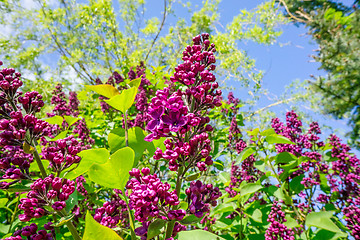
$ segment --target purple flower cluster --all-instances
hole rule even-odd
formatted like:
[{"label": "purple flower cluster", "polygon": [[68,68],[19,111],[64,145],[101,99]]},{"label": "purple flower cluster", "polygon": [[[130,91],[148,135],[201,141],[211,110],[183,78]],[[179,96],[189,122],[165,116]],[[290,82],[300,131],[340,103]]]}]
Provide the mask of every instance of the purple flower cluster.
[{"label": "purple flower cluster", "polygon": [[[11,68],[3,68],[0,72],[0,116],[2,115],[6,116],[7,114],[7,106],[11,101],[12,105],[15,105],[17,97],[23,93],[19,92],[18,91],[18,90],[23,84],[24,83],[20,80],[21,74],[17,72],[15,72],[15,69]],[[4,64],[0,61],[0,66]]]},{"label": "purple flower cluster", "polygon": [[303,125],[297,114],[293,111],[286,113],[286,124],[283,123],[277,118],[272,119],[272,127],[276,133],[289,138],[292,142],[296,143],[295,145],[287,144],[276,144],[276,148],[278,152],[288,152],[293,154],[296,156],[306,156],[315,160],[318,160],[319,156],[315,151],[308,151],[318,147],[324,147],[324,142],[318,140],[321,138],[317,135],[321,134],[321,131],[317,122],[311,123],[308,131],[303,135],[302,125]]},{"label": "purple flower cluster", "polygon": [[[33,223],[28,226],[26,226],[20,230],[14,231],[13,236],[3,239],[6,240],[20,240],[24,239],[31,240],[51,240],[56,239],[55,236],[55,231],[53,227],[51,226],[53,222],[48,222],[48,223],[44,225],[45,230],[38,230],[38,226],[34,223]],[[50,231],[49,234],[46,230]]]},{"label": "purple flower cluster", "polygon": [[151,82],[146,78],[146,73],[145,75],[146,68],[144,64],[144,62],[139,62],[141,63],[137,66],[135,72],[133,68],[132,67],[128,73],[129,80],[133,80],[137,78],[141,78],[140,87],[139,85],[137,96],[136,94],[135,101],[136,115],[134,120],[130,120],[128,123],[130,128],[131,127],[137,126],[139,127],[143,129],[144,129],[147,123],[149,122],[150,118],[148,114],[147,114],[149,106],[148,99],[152,97],[153,97],[154,93]]},{"label": "purple flower cluster", "polygon": [[216,207],[217,203],[217,199],[222,196],[222,195],[218,187],[214,188],[212,184],[204,184],[200,181],[198,180],[190,183],[190,188],[186,189],[186,191],[185,192],[188,198],[188,202],[189,206],[188,208],[189,212],[193,214],[197,217],[200,218],[204,216],[204,213],[208,213],[210,210],[210,206]]},{"label": "purple flower cluster", "polygon": [[327,174],[329,166],[325,162],[321,161],[321,154],[317,151],[324,146],[324,142],[320,141],[319,135],[321,131],[317,122],[311,123],[307,132],[303,133],[302,125],[303,125],[297,114],[293,111],[286,113],[286,124],[282,123],[278,118],[272,119],[272,126],[276,133],[289,138],[296,145],[288,144],[276,144],[276,149],[278,153],[283,152],[288,152],[298,157],[302,156],[307,157],[301,164],[296,172],[293,172],[290,177],[292,178],[302,174],[306,175],[302,182],[307,188],[311,188],[313,185],[320,185],[319,172]]},{"label": "purple flower cluster", "polygon": [[[231,198],[235,196],[239,193],[233,188],[238,188],[243,181],[250,182],[255,182],[264,174],[260,171],[254,167],[254,162],[256,161],[255,156],[251,155],[242,161],[240,165],[236,165],[234,161],[232,162],[231,169],[231,181],[229,186],[225,189],[229,194]],[[238,112],[240,100],[237,97],[236,99],[231,91],[228,95],[228,99],[226,103],[231,107],[228,109],[224,108],[221,110],[231,117],[230,127],[229,131],[228,140],[229,140],[228,149],[231,151],[236,151],[239,155],[247,146],[246,142],[242,138],[242,134],[239,128],[236,116]]]},{"label": "purple flower cluster", "polygon": [[79,163],[81,159],[77,154],[82,150],[83,150],[81,146],[77,140],[71,135],[68,137],[49,143],[48,146],[43,148],[42,154],[44,158],[50,162],[50,166],[55,172],[60,173],[66,168],[70,167],[73,163]]},{"label": "purple flower cluster", "polygon": [[6,146],[1,150],[0,155],[0,172],[3,172],[2,178],[5,179],[21,179],[30,178],[29,174],[29,170],[30,164],[33,160],[33,158],[31,154],[25,154],[21,147],[17,146]]},{"label": "purple flower cluster", "polygon": [[[46,122],[42,120],[38,119],[33,115],[26,114],[25,116],[19,111],[12,111],[10,114],[10,119],[0,119],[0,146],[4,147],[8,145],[17,146],[22,146],[25,140],[29,144],[30,144],[40,138],[46,130],[50,125]],[[28,136],[26,135],[28,131]]]},{"label": "purple flower cluster", "polygon": [[119,225],[125,228],[129,226],[128,214],[127,205],[125,201],[121,199],[120,195],[123,193],[119,190],[114,190],[115,192],[116,193],[111,196],[111,201],[106,201],[103,205],[102,207],[96,209],[95,212],[94,219],[100,223],[101,224],[110,228],[114,228],[118,225]]},{"label": "purple flower cluster", "polygon": [[210,120],[208,117],[204,117],[209,109],[220,106],[222,98],[215,76],[210,72],[215,69],[215,60],[214,53],[216,50],[214,44],[210,44],[209,38],[209,34],[203,34],[193,38],[193,46],[187,46],[182,58],[184,62],[176,67],[174,75],[169,79],[174,83],[179,83],[185,87],[184,91],[179,89],[175,91],[167,87],[162,90],[158,90],[155,97],[151,99],[148,114],[151,119],[145,128],[151,132],[144,140],[149,141],[163,137],[169,138],[165,143],[166,151],[162,152],[158,147],[154,159],[165,159],[169,161],[169,166],[170,170],[175,171],[181,166],[196,167],[201,171],[205,171],[207,165],[212,165],[213,162],[210,155],[211,149],[209,137],[207,133],[213,131],[212,126],[208,124]]},{"label": "purple flower cluster", "polygon": [[351,230],[352,234],[352,236],[356,239],[360,239],[360,197],[358,197],[358,198],[354,200],[350,199],[349,198],[348,203],[353,204],[349,206],[344,208],[343,213],[345,215],[347,223],[347,227]]},{"label": "purple flower cluster", "polygon": [[75,190],[75,182],[71,181],[71,180],[59,178],[51,175],[43,179],[39,178],[30,186],[31,190],[28,192],[27,197],[20,200],[19,209],[23,210],[24,214],[19,214],[19,219],[24,222],[29,221],[33,218],[39,218],[47,214],[49,210],[45,210],[44,206],[51,206],[54,211],[60,211],[66,207],[66,203],[65,202],[69,197]]},{"label": "purple flower cluster", "polygon": [[169,161],[169,169],[172,171],[176,171],[180,165],[184,165],[187,163],[192,166],[196,166],[200,171],[206,171],[208,166],[212,165],[213,163],[211,156],[209,156],[211,149],[211,143],[208,134],[205,132],[194,136],[187,142],[177,142],[168,138],[164,142],[166,149],[164,152],[159,148],[155,151],[154,159],[159,159],[163,158]]},{"label": "purple flower cluster", "polygon": [[[53,108],[52,113],[48,113],[48,117],[52,117],[56,115],[61,116],[69,116],[78,117],[79,113],[79,105],[80,103],[75,92],[69,92],[68,101],[66,95],[61,84],[58,84],[53,92],[53,95],[51,100],[51,104],[55,105],[54,110]],[[79,139],[80,143],[83,147],[83,149],[87,149],[91,147],[94,143],[94,139],[90,138],[90,130],[88,129],[84,118],[79,119],[72,127],[72,131],[75,137]],[[55,136],[62,130],[59,128],[64,127],[64,128],[68,127],[66,122],[64,121],[63,126],[57,127],[52,128],[50,132],[52,136]],[[42,142],[43,146],[48,143],[43,137]]]},{"label": "purple flower cluster", "polygon": [[80,176],[75,179],[76,183],[76,189],[81,195],[86,196],[88,193],[83,184],[86,182],[85,178],[82,176]]},{"label": "purple flower cluster", "polygon": [[[179,203],[176,191],[174,190],[170,192],[170,184],[166,183],[162,183],[156,174],[150,175],[150,168],[143,168],[140,173],[140,170],[135,168],[129,172],[130,176],[134,177],[128,183],[126,188],[129,190],[132,190],[129,197],[130,199],[129,205],[130,203],[131,208],[135,210],[135,219],[141,222],[147,221],[149,217],[168,219],[172,220],[172,216],[177,215],[173,212],[169,213],[168,214],[169,206],[174,206],[179,204]],[[186,214],[181,210],[178,210],[182,217]]]},{"label": "purple flower cluster", "polygon": [[147,229],[151,221],[151,219],[158,218],[165,220],[182,220],[186,213],[185,210],[180,209],[178,210],[170,210],[170,206],[175,206],[179,204],[178,196],[175,190],[170,191],[170,184],[166,183],[162,183],[156,174],[150,175],[150,168],[144,168],[141,170],[134,168],[129,172],[131,177],[133,177],[126,186],[130,201],[129,202],[130,208],[135,210],[134,216],[136,220],[143,223],[143,226],[138,228],[136,231],[137,235],[141,236],[146,238]]},{"label": "purple flower cluster", "polygon": [[31,91],[33,92],[26,92],[24,95],[24,97],[20,96],[18,98],[18,102],[22,104],[23,108],[27,114],[33,114],[37,112],[40,112],[41,108],[44,106],[44,102],[42,100],[42,95],[35,91]]},{"label": "purple flower cluster", "polygon": [[293,240],[295,239],[293,230],[287,227],[282,223],[286,222],[285,215],[286,214],[282,211],[281,207],[277,201],[274,201],[272,208],[271,206],[271,211],[268,217],[267,221],[270,222],[270,225],[266,231],[265,235],[265,239],[268,240],[276,240],[280,239],[287,240]]},{"label": "purple flower cluster", "polygon": [[4,173],[1,178],[16,180],[10,183],[1,182],[1,188],[6,188],[15,183],[20,179],[30,179],[29,167],[32,160],[32,156],[24,152],[31,152],[33,144],[40,138],[47,135],[50,128],[50,124],[35,117],[35,115],[44,105],[41,95],[35,91],[23,94],[19,89],[23,84],[20,78],[21,74],[16,72],[11,68],[5,68],[0,71],[0,155],[1,159],[0,164],[0,172]]},{"label": "purple flower cluster", "polygon": [[55,89],[52,93],[53,95],[51,99],[51,104],[55,105],[54,110],[53,108],[52,113],[48,113],[48,116],[51,117],[56,115],[61,116],[66,116],[64,115],[71,116],[77,116],[78,114],[77,109],[78,111],[79,101],[77,98],[77,94],[74,92],[70,92],[69,97],[69,103],[67,103],[67,98],[65,92],[63,92],[63,88],[61,84],[56,84]]}]

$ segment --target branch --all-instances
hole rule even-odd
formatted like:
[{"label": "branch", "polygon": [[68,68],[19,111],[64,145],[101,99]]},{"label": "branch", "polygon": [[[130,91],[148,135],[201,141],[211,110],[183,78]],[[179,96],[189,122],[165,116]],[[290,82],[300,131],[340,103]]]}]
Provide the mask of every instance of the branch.
[{"label": "branch", "polygon": [[273,103],[258,110],[250,114],[249,116],[245,117],[245,119],[248,119],[257,114],[265,110],[274,106],[279,105],[283,103],[291,101],[297,99],[297,97],[293,97],[293,98],[281,100],[277,102]]},{"label": "branch", "polygon": [[[279,0],[280,2],[284,7],[286,11],[290,17],[291,18],[299,22],[306,23],[308,22],[302,19],[298,18],[292,14],[288,8],[288,7],[285,2],[284,0]],[[296,13],[297,13],[303,17],[309,20],[311,20],[310,18],[303,13],[299,12],[301,11],[296,11]]]},{"label": "branch", "polygon": [[162,20],[159,30],[157,34],[153,40],[150,48],[145,58],[145,61],[143,62],[146,62],[153,47],[164,25],[167,14],[167,4],[166,0],[164,0],[164,11]]}]

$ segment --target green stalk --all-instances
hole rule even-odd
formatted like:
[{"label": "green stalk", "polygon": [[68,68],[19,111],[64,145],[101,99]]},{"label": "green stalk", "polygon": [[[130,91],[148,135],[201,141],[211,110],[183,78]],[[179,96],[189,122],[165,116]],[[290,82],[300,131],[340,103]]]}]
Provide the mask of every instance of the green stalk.
[{"label": "green stalk", "polygon": [[[180,191],[182,183],[182,177],[184,169],[184,167],[182,166],[180,167],[179,168],[177,178],[176,185],[176,189],[177,195],[179,198],[180,192]],[[167,225],[166,234],[165,239],[170,238],[172,234],[174,226],[176,221],[170,221]],[[177,207],[178,206],[173,206],[172,210],[175,210]]]},{"label": "green stalk", "polygon": [[126,147],[128,147],[128,132],[127,117],[127,111],[125,111],[124,116],[124,121],[125,125],[124,123],[125,127],[125,139]]},{"label": "green stalk", "polygon": [[[130,209],[125,191],[123,193],[125,201],[127,205],[128,212],[130,224],[131,235],[131,239],[134,240],[136,239],[136,235],[134,231],[135,229],[134,222],[134,218]],[[126,147],[128,147],[128,133],[127,116],[127,111],[125,111],[124,116],[125,134],[125,139]]]},{"label": "green stalk", "polygon": [[[73,221],[68,221],[64,224],[66,224],[68,228],[71,233],[74,240],[81,240],[81,236],[80,238],[79,234],[76,229],[72,222]],[[67,215],[64,209],[58,212],[61,217],[65,217]]]},{"label": "green stalk", "polygon": [[32,144],[34,149],[33,154],[34,157],[40,170],[42,177],[43,178],[47,177],[46,171],[42,163],[38,152],[36,146],[35,142],[34,140]]},{"label": "green stalk", "polygon": [[127,206],[129,218],[130,223],[131,237],[132,240],[136,240],[136,235],[134,231],[135,228],[134,223],[134,218],[130,209],[125,191],[124,191],[123,195]]},{"label": "green stalk", "polygon": [[20,201],[20,195],[19,193],[17,201],[16,206],[13,213],[11,218],[11,222],[9,228],[8,233],[12,232],[11,231],[12,226],[15,220],[15,216],[16,216],[18,210],[18,206]]}]

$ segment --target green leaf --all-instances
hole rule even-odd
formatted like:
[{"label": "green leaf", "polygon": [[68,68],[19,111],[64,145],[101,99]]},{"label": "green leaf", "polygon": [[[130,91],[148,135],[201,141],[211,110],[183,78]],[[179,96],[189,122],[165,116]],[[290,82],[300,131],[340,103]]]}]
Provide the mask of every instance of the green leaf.
[{"label": "green leaf", "polygon": [[265,170],[266,165],[264,161],[258,160],[260,161],[256,161],[254,164],[254,167],[263,172],[265,172],[266,168]]},{"label": "green leaf", "polygon": [[48,141],[57,141],[57,140],[66,138],[66,136],[68,132],[68,130],[67,130],[60,132],[58,135],[53,138],[47,138]]},{"label": "green leaf", "polygon": [[294,218],[289,215],[287,215],[285,216],[286,222],[282,223],[289,228],[299,227],[298,226],[299,224],[297,222]]},{"label": "green leaf", "polygon": [[12,185],[8,188],[3,190],[10,192],[27,192],[31,190],[30,187],[25,186],[21,184],[16,184]]},{"label": "green leaf", "polygon": [[87,85],[86,87],[95,92],[99,94],[108,98],[111,98],[117,95],[119,95],[119,91],[114,87],[111,85],[106,84],[102,84],[100,85]]},{"label": "green leaf", "polygon": [[188,208],[188,203],[184,201],[183,201],[179,203],[179,209],[187,210]]},{"label": "green leaf", "polygon": [[26,142],[24,142],[23,145],[23,151],[28,154],[32,154],[34,151],[35,150],[34,147],[33,147]]},{"label": "green leaf", "polygon": [[[151,143],[148,142],[144,140],[145,136],[144,131],[139,127],[133,127],[128,130],[128,143],[129,147],[133,149],[135,153],[135,166],[144,153],[145,149],[151,147]],[[108,143],[111,150],[113,152],[117,151],[118,149],[126,147],[125,136],[125,130],[122,128],[117,128],[113,130],[112,130],[108,136]]]},{"label": "green leaf", "polygon": [[312,212],[307,215],[305,223],[308,227],[316,227],[327,230],[333,232],[338,233],[342,233],[341,231],[331,219],[331,218],[334,214],[331,212],[320,211],[322,212]]},{"label": "green leaf", "polygon": [[141,83],[141,77],[140,77],[138,78],[137,78],[129,82],[129,86],[131,87],[135,87],[136,89],[139,88],[139,87]]},{"label": "green leaf", "polygon": [[162,233],[161,229],[165,226],[166,221],[161,219],[157,219],[149,225],[147,234],[147,238],[148,240],[153,238],[157,236]]},{"label": "green leaf", "polygon": [[179,222],[182,224],[187,225],[188,225],[196,223],[201,221],[202,218],[199,218],[192,214],[192,215],[187,216]]},{"label": "green leaf", "polygon": [[197,179],[201,176],[200,172],[198,172],[193,174],[192,174],[186,177],[185,180],[188,181],[193,181]]},{"label": "green leaf", "polygon": [[219,178],[221,182],[225,184],[229,182],[230,180],[230,173],[226,172],[222,172],[219,174]]},{"label": "green leaf", "polygon": [[251,194],[263,188],[260,184],[252,183],[244,183],[246,184],[241,187],[240,188],[240,195],[243,196],[248,195],[246,194]]},{"label": "green leaf", "polygon": [[67,122],[69,126],[73,125],[75,123],[81,119],[82,118],[77,117],[77,118],[70,116],[64,116],[65,121]]},{"label": "green leaf", "polygon": [[113,97],[108,100],[103,100],[112,107],[124,113],[131,107],[135,99],[135,97],[137,93],[137,88],[135,87],[131,87],[133,88],[126,89],[122,91],[120,95],[117,95]]},{"label": "green leaf", "polygon": [[120,149],[110,156],[110,159],[106,163],[102,164],[93,164],[90,168],[88,173],[91,180],[103,186],[123,190],[128,180],[129,176],[129,171],[133,168],[134,158],[135,155],[133,150],[128,147],[124,148]]},{"label": "green leaf", "polygon": [[275,134],[271,134],[273,135],[269,135],[265,137],[265,140],[270,144],[290,144],[295,145],[295,143],[294,143],[287,138],[281,135]]},{"label": "green leaf", "polygon": [[295,194],[297,194],[301,192],[301,191],[305,189],[304,185],[302,184],[301,183],[301,182],[305,176],[303,175],[305,174],[302,174],[292,179],[289,184],[291,190],[295,192]]},{"label": "green leaf", "polygon": [[85,230],[84,235],[82,239],[85,240],[93,240],[106,239],[117,240],[121,240],[123,239],[119,236],[111,229],[102,225],[93,219],[93,218],[89,212],[88,210],[86,215],[85,222]]},{"label": "green leaf", "polygon": [[201,230],[191,230],[189,231],[182,231],[178,233],[178,240],[217,240],[223,240],[225,239],[207,231]]},{"label": "green leaf", "polygon": [[322,229],[318,231],[314,237],[313,240],[324,240],[322,239],[331,240],[337,240],[342,238],[346,238],[346,240],[348,236],[347,234],[343,232],[341,233],[337,233],[333,232],[323,229]]},{"label": "green leaf", "polygon": [[257,129],[253,129],[252,131],[247,131],[248,135],[251,136],[257,136],[259,132],[259,128],[255,128]]},{"label": "green leaf", "polygon": [[329,194],[331,189],[329,185],[328,184],[328,179],[326,178],[326,174],[322,173],[320,173],[320,186],[321,190],[328,194]]},{"label": "green leaf", "polygon": [[1,198],[0,201],[0,208],[5,207],[7,202],[8,202],[8,199],[6,198]]},{"label": "green leaf", "polygon": [[270,129],[265,130],[260,133],[261,136],[267,136],[276,134],[274,130],[275,129],[270,128]]},{"label": "green leaf", "polygon": [[87,172],[93,164],[97,163],[101,164],[107,162],[110,156],[109,152],[107,149],[103,148],[98,148],[100,149],[92,149],[84,150],[77,154],[79,156],[82,158],[79,164],[76,168],[65,175],[65,177],[69,179],[73,179]]},{"label": "green leaf", "polygon": [[246,147],[240,154],[237,158],[236,163],[234,164],[239,164],[244,160],[247,158],[256,151],[254,147]]},{"label": "green leaf", "polygon": [[65,202],[66,202],[66,206],[65,209],[67,213],[70,213],[74,206],[78,204],[78,194],[77,196],[78,192],[76,191],[74,191]]},{"label": "green leaf", "polygon": [[294,160],[297,160],[297,157],[292,154],[291,154],[287,152],[282,152],[277,155],[276,155],[275,159],[275,163],[277,164],[282,163],[289,163]]},{"label": "green leaf", "polygon": [[65,216],[60,218],[56,223],[52,224],[53,227],[59,227],[63,225],[67,222],[71,220],[75,215],[73,214],[69,214],[71,215]]},{"label": "green leaf", "polygon": [[255,209],[251,216],[250,216],[253,220],[257,222],[262,223],[262,213],[259,209]]},{"label": "green leaf", "polygon": [[57,116],[56,114],[56,116],[48,118],[42,119],[45,121],[49,123],[50,124],[55,124],[59,126],[63,126],[62,125],[64,119],[60,116]]}]

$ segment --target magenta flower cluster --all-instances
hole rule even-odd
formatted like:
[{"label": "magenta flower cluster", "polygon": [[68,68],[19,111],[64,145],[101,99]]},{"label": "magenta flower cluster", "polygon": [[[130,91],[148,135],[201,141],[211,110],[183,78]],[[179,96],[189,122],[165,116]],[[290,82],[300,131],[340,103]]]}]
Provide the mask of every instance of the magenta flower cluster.
[{"label": "magenta flower cluster", "polygon": [[[240,165],[236,165],[234,160],[232,161],[231,170],[231,180],[229,186],[225,189],[229,194],[230,198],[236,196],[239,192],[233,189],[238,188],[243,181],[250,182],[255,182],[264,174],[253,166],[256,160],[254,156],[250,154],[250,156],[243,160]],[[237,120],[237,115],[238,113],[240,100],[234,96],[232,92],[229,92],[228,97],[227,104],[230,105],[229,109],[223,108],[222,110],[231,119],[228,138],[228,146],[227,146],[230,151],[235,151],[239,154],[247,147],[247,143],[242,139],[242,134],[239,128],[239,124]]]},{"label": "magenta flower cluster", "polygon": [[[156,174],[152,175],[150,173],[150,168],[143,168],[140,173],[140,170],[135,168],[130,171],[130,176],[133,177],[128,183],[126,188],[131,191],[130,196],[129,194],[131,208],[135,210],[135,219],[141,222],[145,222],[150,218],[157,218],[168,219],[173,220],[173,218],[177,213],[173,212],[169,213],[169,207],[172,206],[178,205],[179,203],[176,191],[170,191],[170,184],[166,183],[162,183]],[[183,210],[178,210],[179,215],[184,217],[185,213]],[[183,218],[179,217],[180,221]]]},{"label": "magenta flower cluster", "polygon": [[50,162],[50,166],[55,172],[60,173],[65,169],[71,166],[72,164],[79,163],[81,159],[77,154],[82,150],[83,150],[81,146],[78,141],[71,134],[70,136],[53,142],[49,142],[47,146],[43,148],[42,154],[44,159],[48,160]]},{"label": "magenta flower cluster", "polygon": [[19,215],[19,219],[24,222],[29,221],[33,218],[39,218],[47,214],[49,212],[43,206],[51,206],[54,211],[60,211],[66,207],[66,203],[65,202],[69,197],[75,190],[75,182],[50,175],[43,179],[39,178],[30,186],[31,190],[28,192],[27,197],[20,200],[19,208],[25,212]]},{"label": "magenta flower cluster", "polygon": [[274,201],[272,208],[271,206],[271,211],[269,215],[267,220],[270,224],[270,225],[266,231],[265,236],[265,240],[276,240],[280,239],[287,240],[295,240],[294,234],[293,230],[287,227],[282,223],[286,222],[285,215],[285,214],[282,210],[280,205],[278,201]]},{"label": "magenta flower cluster", "polygon": [[[49,117],[58,116],[66,116],[79,117],[79,107],[80,101],[79,101],[75,92],[70,91],[69,94],[68,101],[66,95],[61,84],[58,84],[53,92],[52,91],[53,95],[51,100],[51,104],[55,105],[51,113],[47,113]],[[94,144],[94,140],[90,136],[90,131],[88,128],[84,118],[80,118],[72,127],[72,132],[76,138],[78,138],[81,145],[83,149],[88,149]],[[55,127],[56,125],[51,129],[50,133],[54,137],[60,132],[62,127],[67,129],[68,125],[64,120],[63,126]],[[49,142],[42,138],[42,144],[45,145]]]},{"label": "magenta flower cluster", "polygon": [[30,164],[33,160],[32,154],[28,154],[24,153],[24,152],[20,146],[6,146],[2,149],[2,153],[0,153],[0,171],[4,173],[2,176],[3,179],[29,179],[30,175],[29,170]]},{"label": "magenta flower cluster", "polygon": [[179,204],[179,202],[176,190],[170,191],[171,186],[167,183],[162,183],[156,174],[152,175],[151,176],[149,168],[144,168],[141,170],[134,168],[129,172],[131,177],[133,177],[126,186],[130,201],[129,202],[130,208],[135,210],[134,215],[135,219],[143,224],[143,226],[136,229],[136,234],[146,239],[147,230],[152,219],[159,218],[165,220],[182,220],[186,214],[185,210],[180,209],[178,210],[170,210],[171,207]]},{"label": "magenta flower cluster", "polygon": [[26,226],[20,230],[15,231],[12,236],[4,239],[5,240],[21,240],[25,239],[30,240],[51,240],[56,239],[55,236],[55,231],[53,227],[51,226],[53,222],[49,222],[43,225],[45,230],[38,230],[38,226],[34,223],[33,223],[28,226]]},{"label": "magenta flower cluster", "polygon": [[[29,171],[30,164],[33,159],[31,155],[24,152],[23,148],[31,151],[30,146],[40,138],[47,135],[50,125],[46,122],[35,117],[35,115],[44,105],[41,95],[37,91],[28,92],[23,95],[19,89],[23,84],[20,78],[21,74],[16,72],[11,68],[3,68],[0,72],[0,158],[0,172],[2,172],[2,178],[15,180],[12,182],[2,182],[0,188],[6,188],[22,179],[31,179]],[[0,65],[2,65],[1,60]]]},{"label": "magenta flower cluster", "polygon": [[214,53],[216,50],[214,44],[210,44],[209,38],[209,34],[203,34],[193,38],[193,46],[187,46],[183,54],[183,63],[177,66],[175,70],[174,76],[169,79],[174,83],[178,83],[185,86],[185,91],[179,89],[176,91],[171,88],[167,87],[162,90],[158,90],[155,95],[151,100],[148,113],[151,119],[145,128],[151,133],[146,136],[145,140],[150,141],[164,137],[168,138],[165,143],[166,149],[164,152],[158,148],[155,153],[154,159],[165,159],[169,161],[169,169],[175,171],[181,166],[196,167],[201,171],[205,171],[213,162],[210,155],[211,149],[208,132],[213,132],[212,126],[208,124],[210,120],[208,117],[204,117],[209,109],[220,106],[222,98],[215,76],[210,72],[215,69],[215,60]]},{"label": "magenta flower cluster", "polygon": [[197,180],[199,181],[194,181],[190,183],[190,188],[186,189],[186,191],[185,192],[188,198],[188,202],[189,206],[188,208],[189,212],[193,214],[197,217],[200,218],[204,216],[204,213],[208,213],[210,210],[210,206],[216,207],[217,203],[217,199],[222,196],[222,194],[217,186],[214,188],[212,184],[203,184],[201,181]]},{"label": "magenta flower cluster", "polygon": [[114,228],[119,225],[125,228],[129,226],[127,205],[125,201],[121,199],[122,192],[119,190],[114,189],[115,193],[111,197],[111,201],[106,201],[103,205],[102,207],[96,209],[95,212],[94,219],[101,224],[110,228]]}]

